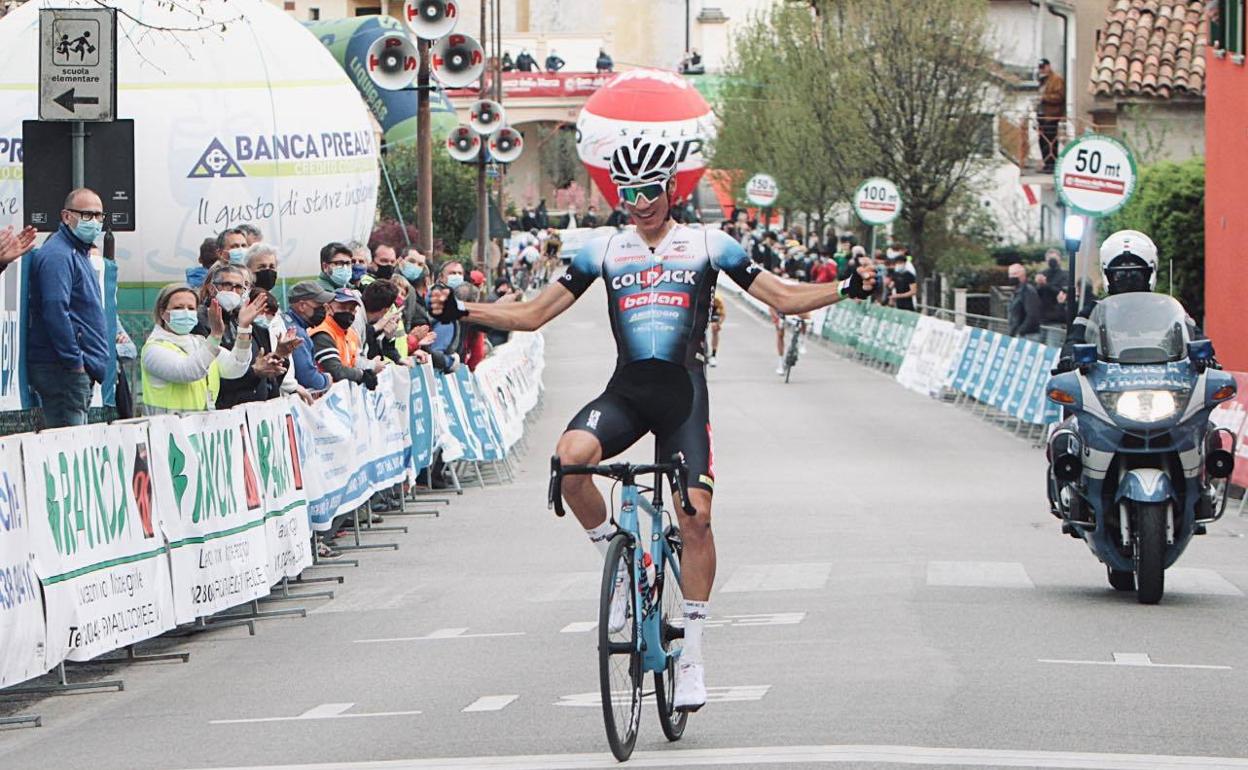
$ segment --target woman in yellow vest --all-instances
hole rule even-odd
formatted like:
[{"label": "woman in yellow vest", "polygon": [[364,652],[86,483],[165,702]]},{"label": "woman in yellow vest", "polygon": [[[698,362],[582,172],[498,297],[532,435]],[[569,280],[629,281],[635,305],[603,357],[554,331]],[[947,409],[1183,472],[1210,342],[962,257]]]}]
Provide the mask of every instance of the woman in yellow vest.
[{"label": "woman in yellow vest", "polygon": [[209,334],[206,338],[190,333],[198,323],[196,294],[188,285],[177,283],[165,286],[158,296],[154,310],[155,325],[142,350],[141,365],[144,411],[146,415],[212,410],[214,406],[221,377],[238,378],[249,370],[251,362],[251,325],[256,313],[251,302],[239,308],[239,329],[233,349],[221,349],[220,340],[225,328],[220,305],[213,298],[208,309]]}]

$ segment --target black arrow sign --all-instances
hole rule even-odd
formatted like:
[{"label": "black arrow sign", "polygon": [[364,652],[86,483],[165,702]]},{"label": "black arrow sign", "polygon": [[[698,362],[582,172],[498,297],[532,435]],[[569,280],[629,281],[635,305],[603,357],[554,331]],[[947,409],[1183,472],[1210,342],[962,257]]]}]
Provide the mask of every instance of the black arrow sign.
[{"label": "black arrow sign", "polygon": [[76,105],[98,105],[99,101],[98,97],[79,97],[75,96],[75,89],[71,88],[66,92],[55,98],[53,101],[68,111],[74,114]]}]

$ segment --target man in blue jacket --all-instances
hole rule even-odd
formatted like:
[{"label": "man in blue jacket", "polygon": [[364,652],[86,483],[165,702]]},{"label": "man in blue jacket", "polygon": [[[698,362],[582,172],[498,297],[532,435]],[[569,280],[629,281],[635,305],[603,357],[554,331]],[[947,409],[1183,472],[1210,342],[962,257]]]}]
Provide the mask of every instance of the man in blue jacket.
[{"label": "man in blue jacket", "polygon": [[288,329],[294,329],[302,344],[295,348],[292,354],[293,367],[298,384],[310,391],[317,392],[326,390],[332,383],[332,379],[318,368],[313,358],[313,347],[308,330],[315,327],[325,319],[326,303],[333,300],[334,293],[325,289],[316,281],[305,281],[297,284],[287,293],[289,308],[285,316]]},{"label": "man in blue jacket", "polygon": [[93,383],[102,382],[112,353],[97,274],[88,257],[89,250],[102,231],[105,214],[100,197],[91,189],[79,188],[67,195],[60,228],[29,256],[28,317],[29,321],[26,350],[28,382],[42,404],[46,428],[86,424]]}]

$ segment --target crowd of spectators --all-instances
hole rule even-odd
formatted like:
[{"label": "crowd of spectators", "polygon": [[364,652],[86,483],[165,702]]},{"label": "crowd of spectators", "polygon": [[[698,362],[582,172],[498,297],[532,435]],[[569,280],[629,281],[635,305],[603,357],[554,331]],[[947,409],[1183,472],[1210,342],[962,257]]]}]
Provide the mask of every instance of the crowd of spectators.
[{"label": "crowd of spectators", "polygon": [[[151,312],[152,330],[138,347],[118,324],[117,340],[108,340],[104,306],[92,258],[105,216],[99,195],[87,188],[67,195],[59,228],[34,250],[34,228],[0,230],[0,271],[24,255],[28,264],[26,368],[33,397],[42,409],[44,428],[85,424],[94,386],[105,381],[109,369],[117,371],[118,415],[129,418],[130,384],[117,360],[135,359],[142,388],[142,415],[199,412],[294,395],[311,404],[336,382],[346,379],[373,390],[385,368],[428,364],[443,375],[464,366],[474,370],[492,346],[507,341],[507,333],[490,332],[467,322],[440,323],[431,317],[424,298],[433,282],[444,283],[466,301],[517,301],[507,278],[487,290],[484,276],[451,259],[433,266],[427,255],[407,245],[381,243],[371,250],[358,243],[328,243],[320,251],[318,277],[288,285],[282,281],[278,251],[253,223],[231,227],[203,240],[197,263],[186,270],[186,280],[160,289]],[[444,486],[440,461],[417,482],[436,488]],[[397,490],[373,498],[373,512],[397,506]],[[317,544],[321,557],[333,557],[332,535]]]}]

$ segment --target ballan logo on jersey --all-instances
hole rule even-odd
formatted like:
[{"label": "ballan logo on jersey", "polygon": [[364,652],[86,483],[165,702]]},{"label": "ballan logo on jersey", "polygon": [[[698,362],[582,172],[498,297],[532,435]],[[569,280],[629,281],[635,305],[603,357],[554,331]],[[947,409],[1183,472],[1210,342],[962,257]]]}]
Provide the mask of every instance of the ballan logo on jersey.
[{"label": "ballan logo on jersey", "polygon": [[340,131],[336,132],[233,136],[232,147],[214,137],[189,172],[187,178],[238,178],[250,175],[269,176],[303,176],[366,170],[365,166],[371,167],[376,151],[374,137],[369,131]]}]

